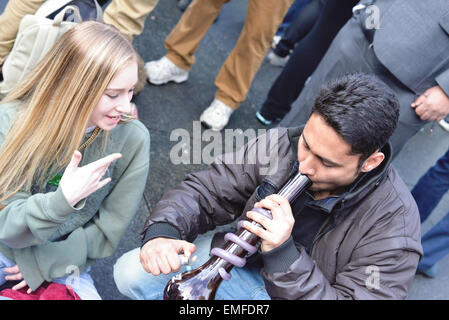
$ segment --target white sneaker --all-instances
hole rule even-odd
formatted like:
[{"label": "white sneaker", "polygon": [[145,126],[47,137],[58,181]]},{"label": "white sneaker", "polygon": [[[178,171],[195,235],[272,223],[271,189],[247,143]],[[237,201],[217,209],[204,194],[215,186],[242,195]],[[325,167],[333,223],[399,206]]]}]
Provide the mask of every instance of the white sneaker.
[{"label": "white sneaker", "polygon": [[444,120],[440,120],[439,123],[439,124],[444,130],[449,132],[449,124],[446,120],[442,119]]},{"label": "white sneaker", "polygon": [[275,66],[284,67],[287,63],[289,59],[289,55],[288,55],[285,57],[278,56],[277,54],[272,51],[270,51],[267,56],[267,58],[269,61],[269,63]]},{"label": "white sneaker", "polygon": [[158,85],[165,84],[171,81],[178,83],[185,82],[188,78],[188,72],[178,67],[165,56],[158,60],[149,62],[145,64],[145,68],[149,82],[153,84]]},{"label": "white sneaker", "polygon": [[277,35],[276,34],[273,38],[272,45],[271,44],[272,48],[275,48],[282,38],[281,36]]},{"label": "white sneaker", "polygon": [[215,99],[210,106],[204,111],[200,117],[201,123],[207,127],[215,131],[220,131],[226,126],[229,121],[230,117],[234,110],[219,100]]}]

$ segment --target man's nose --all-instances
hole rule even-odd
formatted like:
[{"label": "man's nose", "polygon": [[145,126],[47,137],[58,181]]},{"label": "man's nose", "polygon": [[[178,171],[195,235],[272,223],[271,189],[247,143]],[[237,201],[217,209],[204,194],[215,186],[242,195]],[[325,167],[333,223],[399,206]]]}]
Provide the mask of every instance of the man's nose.
[{"label": "man's nose", "polygon": [[312,160],[311,157],[307,157],[307,158],[302,160],[300,163],[299,168],[299,172],[302,174],[309,175],[307,176],[312,176],[315,174],[316,170]]}]

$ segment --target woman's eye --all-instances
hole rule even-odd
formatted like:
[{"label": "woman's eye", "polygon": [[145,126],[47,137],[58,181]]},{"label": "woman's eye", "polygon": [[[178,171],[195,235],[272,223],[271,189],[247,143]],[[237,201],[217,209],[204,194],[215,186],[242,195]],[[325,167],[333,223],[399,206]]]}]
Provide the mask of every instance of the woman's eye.
[{"label": "woman's eye", "polygon": [[114,99],[118,97],[118,95],[108,94],[106,94],[109,98]]}]

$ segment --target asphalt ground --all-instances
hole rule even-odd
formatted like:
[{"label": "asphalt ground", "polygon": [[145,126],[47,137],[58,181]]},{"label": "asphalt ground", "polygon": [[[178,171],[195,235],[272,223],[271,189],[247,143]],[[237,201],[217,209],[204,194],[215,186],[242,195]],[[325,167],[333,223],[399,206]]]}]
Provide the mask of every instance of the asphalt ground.
[{"label": "asphalt ground", "polygon": [[[103,299],[127,299],[117,291],[112,274],[114,262],[124,253],[141,245],[140,236],[143,226],[153,207],[165,191],[170,189],[183,179],[186,174],[207,167],[207,159],[202,158],[200,162],[194,161],[192,148],[187,156],[190,160],[190,164],[174,164],[170,159],[170,152],[180,141],[169,137],[180,132],[188,134],[191,148],[198,137],[193,134],[198,133],[200,113],[212,102],[216,90],[214,83],[216,74],[237,40],[245,19],[247,0],[235,0],[224,5],[219,17],[204,38],[198,49],[196,56],[196,63],[190,72],[188,81],[182,84],[168,84],[164,86],[146,85],[135,99],[138,106],[140,120],[149,128],[151,139],[150,173],[139,211],[121,241],[115,254],[109,258],[98,260],[92,267],[91,274],[98,290]],[[433,124],[428,124],[425,128],[411,139],[393,162],[408,187],[412,188],[422,174],[447,150],[449,143],[449,134],[434,123],[432,135],[429,131]],[[162,43],[182,14],[178,8],[176,0],[166,0],[160,2],[147,19],[143,33],[134,39],[133,45],[145,61],[156,60],[166,53]],[[233,115],[227,128],[236,130],[259,129],[268,129],[256,120],[255,113],[262,105],[271,86],[281,69],[270,65],[265,60],[255,78],[246,100]],[[433,280],[417,275],[412,284],[408,299],[449,299],[449,256],[440,262],[441,273]],[[426,232],[446,213],[449,206],[449,196],[446,195],[434,212],[422,226],[422,233]],[[0,0],[0,13],[4,8],[6,1]],[[213,138],[219,139],[224,136],[217,135]],[[210,142],[203,141],[203,147]]]}]

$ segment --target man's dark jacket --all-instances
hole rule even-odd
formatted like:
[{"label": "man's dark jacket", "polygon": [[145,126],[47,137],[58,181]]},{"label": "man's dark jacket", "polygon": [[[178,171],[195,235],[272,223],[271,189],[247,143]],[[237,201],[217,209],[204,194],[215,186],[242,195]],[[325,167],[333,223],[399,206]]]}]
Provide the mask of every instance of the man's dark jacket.
[{"label": "man's dark jacket", "polygon": [[[272,298],[289,299],[401,299],[405,298],[414,276],[420,258],[422,254],[419,213],[414,199],[394,168],[389,164],[390,150],[388,144],[383,150],[386,154],[386,159],[376,170],[349,192],[344,193],[333,207],[332,212],[318,231],[309,255],[301,245],[294,243],[292,237],[279,247],[262,255],[264,265],[262,273],[268,293]],[[144,228],[144,241],[160,236],[182,239],[192,242],[198,235],[213,229],[218,225],[228,224],[251,209],[255,203],[267,195],[266,190],[278,190],[290,177],[297,158],[297,143],[303,128],[287,129],[278,127],[251,141],[238,152],[217,158],[206,170],[191,174],[175,188],[166,192],[154,208]],[[270,167],[261,155],[270,155]]]}]

